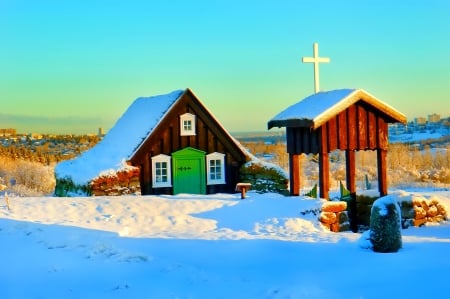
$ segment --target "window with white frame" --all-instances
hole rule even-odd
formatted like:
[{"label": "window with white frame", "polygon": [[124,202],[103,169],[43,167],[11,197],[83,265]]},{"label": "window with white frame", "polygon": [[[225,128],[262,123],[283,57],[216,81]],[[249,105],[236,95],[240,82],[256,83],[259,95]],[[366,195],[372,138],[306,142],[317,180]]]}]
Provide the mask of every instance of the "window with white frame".
[{"label": "window with white frame", "polygon": [[186,113],[180,116],[180,135],[183,136],[191,136],[196,135],[196,131],[195,122],[196,118],[194,114],[188,113]]},{"label": "window with white frame", "polygon": [[225,154],[215,152],[210,154],[209,153],[206,157],[207,161],[207,183],[208,185],[219,184],[225,184]]},{"label": "window with white frame", "polygon": [[163,187],[171,187],[171,157],[167,155],[161,154],[151,158],[152,160],[152,173],[153,175],[152,180],[153,184],[152,184],[154,188]]}]

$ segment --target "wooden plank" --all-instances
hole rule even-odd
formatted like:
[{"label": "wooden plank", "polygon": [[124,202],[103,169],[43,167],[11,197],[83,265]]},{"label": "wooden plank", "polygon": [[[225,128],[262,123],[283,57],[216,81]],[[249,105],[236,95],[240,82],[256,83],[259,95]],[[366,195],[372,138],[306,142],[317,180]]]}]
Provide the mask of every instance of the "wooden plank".
[{"label": "wooden plank", "polygon": [[377,138],[377,146],[379,149],[383,149],[387,150],[388,146],[388,129],[387,124],[382,117],[378,116],[377,119],[377,133],[378,131]]},{"label": "wooden plank", "polygon": [[350,150],[356,150],[357,148],[357,128],[356,130],[357,122],[356,111],[356,107],[357,106],[353,105],[347,109],[347,148]]},{"label": "wooden plank", "polygon": [[356,193],[356,170],[355,155],[355,151],[350,150],[346,150],[346,188],[352,193]]},{"label": "wooden plank", "polygon": [[388,190],[387,183],[387,150],[383,149],[377,149],[377,156],[378,176],[378,180],[379,190],[380,196],[383,196],[387,195],[387,188]]},{"label": "wooden plank", "polygon": [[302,142],[302,147],[300,152],[298,152],[298,154],[303,153],[307,153],[307,154],[311,153],[311,135],[309,129],[310,128],[301,128],[302,134],[302,138],[301,136]]},{"label": "wooden plank", "polygon": [[311,131],[310,132],[311,141],[310,152],[308,153],[314,153],[314,154],[319,152],[320,150],[319,132],[319,130],[313,130]]},{"label": "wooden plank", "polygon": [[295,141],[294,145],[295,145],[294,153],[297,154],[301,153],[302,151],[302,133],[301,128],[294,128],[294,133],[295,131],[294,137]]},{"label": "wooden plank", "polygon": [[320,198],[328,199],[329,195],[329,157],[328,152],[323,152],[319,153],[319,193]]},{"label": "wooden plank", "polygon": [[343,111],[338,115],[337,120],[338,141],[338,149],[343,150],[347,149],[347,144],[348,146],[347,139],[348,139],[347,134],[348,130],[347,129],[347,122],[346,111]]},{"label": "wooden plank", "polygon": [[150,155],[145,155],[144,160],[143,158],[143,163],[141,171],[143,172],[141,175],[142,178],[141,183],[141,190],[142,194],[150,194],[151,190],[152,179],[151,166],[151,159]]},{"label": "wooden plank", "polygon": [[328,152],[330,152],[336,149],[337,149],[337,141],[338,137],[337,132],[337,117],[332,117],[327,123],[327,136],[328,148]]},{"label": "wooden plank", "polygon": [[290,195],[293,196],[299,196],[300,192],[300,170],[299,155],[295,154],[289,154],[289,166],[290,186]]},{"label": "wooden plank", "polygon": [[287,153],[293,154],[296,152],[295,143],[295,132],[294,128],[288,127],[286,129],[286,137],[287,149]]},{"label": "wooden plank", "polygon": [[319,160],[319,193],[321,198],[328,199],[329,189],[329,160],[327,144],[327,133],[326,126],[319,127],[319,139],[320,143]]},{"label": "wooden plank", "polygon": [[375,113],[372,111],[368,111],[368,148],[371,150],[375,150],[377,146],[378,131],[377,130],[377,121]]},{"label": "wooden plank", "polygon": [[205,126],[203,122],[199,121],[197,129],[198,133],[197,136],[197,144],[196,148],[202,149],[206,148],[207,142],[206,143],[207,133],[207,128],[205,128]]},{"label": "wooden plank", "polygon": [[358,150],[365,150],[367,147],[367,115],[366,111],[363,106],[357,105],[357,117],[358,125],[357,123],[358,136],[357,134],[358,142]]}]

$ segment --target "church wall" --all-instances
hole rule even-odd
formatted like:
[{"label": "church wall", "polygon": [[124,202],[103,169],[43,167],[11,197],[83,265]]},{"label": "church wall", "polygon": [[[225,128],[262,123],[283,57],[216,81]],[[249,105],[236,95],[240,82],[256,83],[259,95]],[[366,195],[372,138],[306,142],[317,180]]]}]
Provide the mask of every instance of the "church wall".
[{"label": "church wall", "polygon": [[[153,131],[151,135],[140,148],[131,160],[132,164],[137,166],[142,165],[146,165],[142,169],[141,182],[143,194],[171,194],[173,189],[168,187],[160,188],[152,188],[152,178],[151,157],[161,154],[170,155],[174,152],[187,147],[195,148],[206,152],[206,154],[217,152],[225,154],[225,165],[226,185],[207,185],[206,193],[229,193],[233,192],[239,177],[239,168],[245,161],[246,157],[222,129],[216,125],[216,123],[202,106],[197,104],[191,95],[187,94],[175,104],[173,108]],[[192,136],[180,136],[180,116],[186,113],[191,113],[196,115],[196,135]]]}]

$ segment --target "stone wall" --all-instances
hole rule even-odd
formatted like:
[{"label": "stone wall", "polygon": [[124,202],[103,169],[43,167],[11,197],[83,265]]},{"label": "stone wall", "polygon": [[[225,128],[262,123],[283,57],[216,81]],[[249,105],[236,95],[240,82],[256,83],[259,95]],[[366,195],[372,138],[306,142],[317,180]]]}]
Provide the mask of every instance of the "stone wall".
[{"label": "stone wall", "polygon": [[442,204],[437,200],[432,198],[428,200],[424,198],[418,197],[414,197],[410,200],[402,200],[399,204],[401,209],[402,215],[402,227],[405,228],[411,226],[420,226],[424,225],[428,223],[438,223],[448,219],[447,216],[447,212]]},{"label": "stone wall", "polygon": [[94,179],[90,183],[90,187],[92,195],[97,196],[116,196],[130,194],[141,194],[140,183],[140,173],[138,168],[128,168],[112,174],[100,176]]},{"label": "stone wall", "polygon": [[319,219],[322,225],[329,229],[330,231],[337,232],[347,231],[350,230],[350,225],[347,210],[346,212],[347,207],[347,203],[344,201],[330,201],[323,204],[320,215],[319,214]]}]

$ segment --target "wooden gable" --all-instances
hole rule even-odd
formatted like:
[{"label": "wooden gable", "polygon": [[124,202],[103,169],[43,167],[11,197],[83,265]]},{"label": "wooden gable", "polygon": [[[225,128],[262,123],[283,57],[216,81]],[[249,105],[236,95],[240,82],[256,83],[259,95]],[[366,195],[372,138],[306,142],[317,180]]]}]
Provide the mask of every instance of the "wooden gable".
[{"label": "wooden gable", "polygon": [[[233,192],[238,179],[238,172],[241,165],[246,162],[247,157],[243,149],[239,145],[220,124],[189,88],[180,97],[165,114],[158,124],[136,150],[129,160],[132,165],[141,167],[141,185],[143,194],[166,193],[172,193],[171,188],[161,189],[155,190],[151,185],[152,171],[150,158],[161,154],[170,155],[174,152],[189,147],[194,148],[209,153],[219,152],[225,154],[226,172],[226,185],[212,186],[207,186],[207,193],[226,192]],[[195,135],[187,136],[180,135],[180,116],[187,113],[195,115]]]},{"label": "wooden gable", "polygon": [[381,195],[387,194],[386,160],[386,153],[388,146],[388,123],[400,122],[406,124],[406,117],[395,109],[361,89],[353,90],[337,90],[315,94],[281,112],[268,122],[268,128],[276,127],[286,127],[287,150],[289,154],[290,168],[290,183],[291,195],[299,195],[299,190],[300,185],[298,155],[302,154],[319,153],[319,178],[320,196],[328,199],[329,179],[329,168],[328,153],[337,149],[346,151],[347,181],[347,187],[353,194],[355,190],[355,162],[354,151],[359,150],[377,150],[379,191]]},{"label": "wooden gable", "polygon": [[392,122],[389,117],[377,110],[372,106],[363,101],[358,101],[338,114],[331,117],[317,129],[312,129],[308,127],[287,127],[286,131],[287,145],[287,149],[288,153],[298,154],[303,153],[307,154],[312,153],[318,153],[321,149],[321,142],[323,139],[323,150],[330,152],[337,149],[342,150],[375,150],[378,148],[387,149],[388,143],[388,122]]}]

